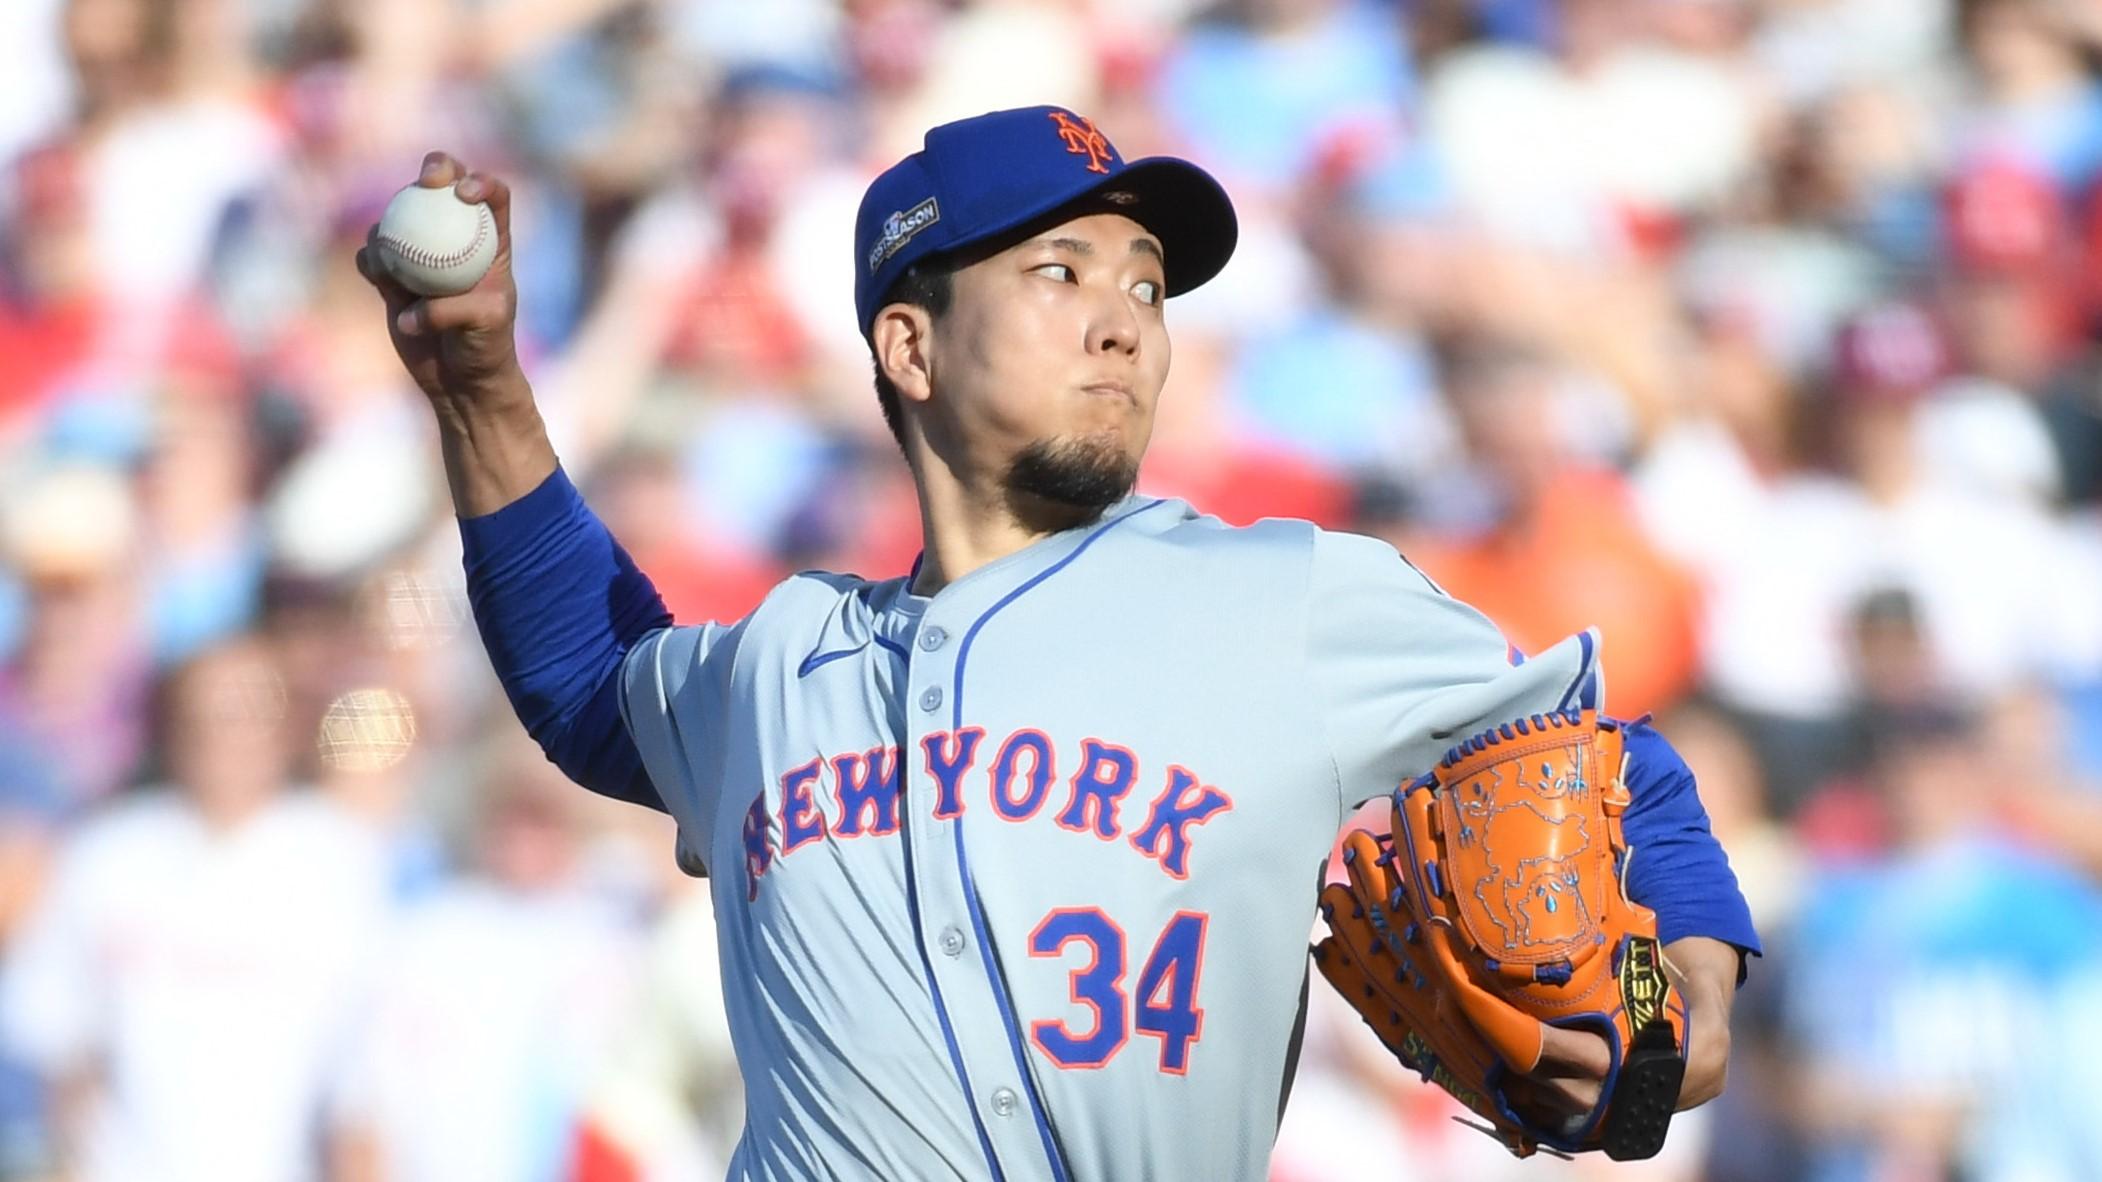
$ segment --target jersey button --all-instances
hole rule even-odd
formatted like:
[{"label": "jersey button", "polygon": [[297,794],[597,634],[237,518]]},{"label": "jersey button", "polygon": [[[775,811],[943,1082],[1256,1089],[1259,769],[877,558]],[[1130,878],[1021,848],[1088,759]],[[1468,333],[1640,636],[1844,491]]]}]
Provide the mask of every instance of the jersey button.
[{"label": "jersey button", "polygon": [[946,642],[947,634],[945,630],[938,626],[932,626],[925,629],[920,633],[918,643],[922,650],[931,652],[937,650]]},{"label": "jersey button", "polygon": [[991,1106],[995,1114],[1001,1117],[1009,1117],[1014,1113],[1018,1105],[1018,1097],[1012,1089],[1001,1087],[991,1093]]},{"label": "jersey button", "polygon": [[942,700],[942,690],[937,686],[930,686],[920,696],[919,703],[922,710],[928,712],[933,712],[940,707]]},{"label": "jersey button", "polygon": [[965,946],[965,938],[958,928],[951,926],[942,931],[939,938],[939,945],[942,952],[953,958],[961,955]]}]

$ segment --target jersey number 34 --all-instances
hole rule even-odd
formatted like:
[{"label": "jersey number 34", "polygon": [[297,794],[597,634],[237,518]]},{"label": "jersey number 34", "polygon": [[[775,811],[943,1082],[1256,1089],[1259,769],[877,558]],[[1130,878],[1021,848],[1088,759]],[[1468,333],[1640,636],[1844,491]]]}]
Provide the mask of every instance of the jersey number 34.
[{"label": "jersey number 34", "polygon": [[1039,1019],[1030,1025],[1032,1041],[1051,1061],[1066,1069],[1102,1068],[1126,1045],[1132,1029],[1160,1040],[1159,1071],[1179,1075],[1187,1073],[1191,1047],[1201,1035],[1203,1012],[1196,1003],[1209,915],[1193,911],[1176,912],[1160,933],[1137,978],[1135,994],[1126,993],[1127,945],[1125,931],[1097,907],[1053,909],[1030,935],[1029,952],[1032,957],[1061,958],[1072,943],[1086,944],[1089,961],[1069,974],[1070,1000],[1093,1011],[1089,1028],[1075,1031],[1064,1019]]}]

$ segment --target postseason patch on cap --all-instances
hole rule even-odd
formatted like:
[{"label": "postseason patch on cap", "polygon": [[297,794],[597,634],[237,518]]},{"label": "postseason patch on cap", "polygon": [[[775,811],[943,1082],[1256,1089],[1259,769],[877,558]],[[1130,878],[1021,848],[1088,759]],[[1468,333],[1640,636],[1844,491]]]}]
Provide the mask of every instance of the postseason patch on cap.
[{"label": "postseason patch on cap", "polygon": [[908,211],[892,212],[883,224],[882,233],[872,247],[867,264],[872,273],[922,230],[938,221],[940,216],[937,200],[931,197]]}]

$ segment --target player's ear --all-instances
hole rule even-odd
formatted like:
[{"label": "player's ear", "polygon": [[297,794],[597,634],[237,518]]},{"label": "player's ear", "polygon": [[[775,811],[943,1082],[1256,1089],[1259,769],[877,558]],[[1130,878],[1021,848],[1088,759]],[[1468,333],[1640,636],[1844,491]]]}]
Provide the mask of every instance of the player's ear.
[{"label": "player's ear", "polygon": [[896,303],[885,306],[877,315],[871,327],[871,340],[875,358],[904,401],[927,402],[932,394],[931,369],[928,359],[928,337],[933,320],[926,310],[913,304]]}]

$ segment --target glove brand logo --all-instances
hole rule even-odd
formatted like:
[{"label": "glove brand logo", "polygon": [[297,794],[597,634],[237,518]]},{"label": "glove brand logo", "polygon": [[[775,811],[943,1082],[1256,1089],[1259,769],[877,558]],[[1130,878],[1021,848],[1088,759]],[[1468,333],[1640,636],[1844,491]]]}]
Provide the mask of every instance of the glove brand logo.
[{"label": "glove brand logo", "polygon": [[1063,111],[1052,111],[1049,116],[1057,126],[1058,134],[1064,142],[1069,153],[1088,157],[1087,171],[1105,174],[1110,172],[1105,163],[1114,158],[1114,151],[1106,137],[1096,127],[1090,118],[1073,116]]},{"label": "glove brand logo", "polygon": [[1655,941],[1634,936],[1629,941],[1620,971],[1620,986],[1631,1029],[1639,1030],[1661,1017],[1669,983],[1660,970]]},{"label": "glove brand logo", "polygon": [[938,221],[940,217],[937,201],[931,197],[910,210],[893,212],[884,222],[883,231],[872,248],[868,261],[868,266],[872,273],[922,230]]},{"label": "glove brand logo", "polygon": [[1484,1096],[1445,1066],[1428,1040],[1416,1030],[1410,1029],[1404,1034],[1400,1055],[1405,1063],[1468,1107],[1478,1112],[1491,1111]]}]

